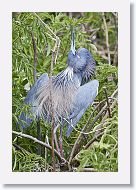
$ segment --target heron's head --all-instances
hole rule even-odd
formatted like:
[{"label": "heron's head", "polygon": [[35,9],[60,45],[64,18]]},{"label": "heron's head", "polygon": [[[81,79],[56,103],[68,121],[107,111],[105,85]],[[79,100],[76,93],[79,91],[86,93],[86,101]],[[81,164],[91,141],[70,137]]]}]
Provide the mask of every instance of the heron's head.
[{"label": "heron's head", "polygon": [[92,56],[90,52],[85,48],[79,48],[76,52],[75,45],[75,35],[74,28],[72,28],[71,33],[71,48],[69,53],[68,56],[67,62],[68,66],[72,67],[73,68],[73,72],[77,73],[81,75],[83,81],[88,81],[94,73],[95,67],[95,63],[96,65],[95,61]]},{"label": "heron's head", "polygon": [[90,52],[85,48],[79,48],[76,52],[75,45],[75,35],[74,30],[72,27],[71,36],[71,48],[69,53],[68,56],[67,62],[68,66],[72,67],[73,68],[73,72],[77,73],[81,75],[83,81],[88,81],[94,73],[95,67],[95,63],[96,65],[95,61],[92,56]]},{"label": "heron's head", "polygon": [[73,51],[71,50],[68,55],[67,63],[68,65],[69,66],[73,68],[73,72],[76,73],[80,74],[82,78],[82,80],[87,82],[91,77],[94,73],[96,63],[91,54],[86,48],[80,48],[76,51],[77,50]]}]

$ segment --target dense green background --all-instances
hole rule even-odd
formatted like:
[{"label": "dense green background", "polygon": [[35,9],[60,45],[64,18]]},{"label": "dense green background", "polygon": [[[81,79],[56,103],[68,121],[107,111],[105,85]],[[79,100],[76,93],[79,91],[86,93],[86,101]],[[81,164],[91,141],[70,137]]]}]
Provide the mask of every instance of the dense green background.
[{"label": "dense green background", "polygon": [[[93,55],[97,63],[96,68],[96,72],[94,78],[98,79],[100,84],[99,93],[96,99],[96,104],[88,109],[77,126],[78,130],[82,129],[95,106],[101,101],[106,100],[103,87],[106,86],[109,97],[117,89],[118,79],[117,73],[118,69],[117,53],[118,41],[117,37],[118,33],[118,20],[117,13],[105,13],[104,16],[108,30],[108,37],[111,60],[111,64],[109,66],[108,58],[105,27],[102,13],[37,13],[56,35],[60,38],[61,42],[57,59],[57,63],[54,67],[53,72],[54,75],[58,73],[67,67],[66,62],[70,46],[70,27],[72,24],[75,28],[76,34],[76,49],[83,47],[87,48]],[[23,105],[23,101],[27,94],[28,89],[33,85],[34,81],[33,73],[34,63],[34,56],[31,33],[33,33],[36,43],[38,60],[37,63],[37,77],[46,72],[49,73],[52,56],[52,50],[55,44],[54,40],[49,36],[50,32],[33,13],[13,13],[13,24],[12,28],[13,32],[12,41],[13,56],[12,63],[13,75],[12,73],[13,81],[12,80],[13,87],[12,91],[13,97],[13,129],[19,131],[23,130],[15,126],[18,121],[18,117],[22,111],[28,112],[28,106]],[[118,171],[118,166],[118,109],[117,104],[112,110],[112,118],[106,118],[106,129],[104,129],[104,134],[95,141],[89,148],[85,150],[83,145],[85,145],[88,141],[94,137],[94,133],[90,133],[87,137],[87,140],[83,139],[84,142],[75,158],[76,161],[73,166],[75,171],[81,171],[82,168],[92,168],[96,171]],[[42,147],[42,154],[37,156],[37,144],[30,140],[13,136],[13,171],[52,171],[52,166],[50,150],[49,152]],[[64,127],[63,134],[63,142],[65,159],[68,159],[70,153],[79,133],[73,130],[71,136],[67,139],[65,136],[66,129]],[[50,143],[50,133],[51,129],[50,125],[41,121],[42,133],[42,140],[45,142],[46,135],[48,135]],[[33,124],[23,132],[33,136],[37,138],[36,125],[34,121]],[[102,108],[105,102],[95,112],[92,119],[95,118],[98,113]],[[94,125],[94,127],[101,123],[104,113]],[[57,160],[56,158],[57,171],[61,171]]]}]

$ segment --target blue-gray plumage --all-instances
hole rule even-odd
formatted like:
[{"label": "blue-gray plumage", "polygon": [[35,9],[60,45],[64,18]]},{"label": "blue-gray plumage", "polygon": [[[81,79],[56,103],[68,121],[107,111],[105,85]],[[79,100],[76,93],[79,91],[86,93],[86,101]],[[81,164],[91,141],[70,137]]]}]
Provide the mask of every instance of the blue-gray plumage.
[{"label": "blue-gray plumage", "polygon": [[99,84],[97,80],[93,80],[87,83],[82,86],[81,85],[77,91],[75,98],[73,102],[73,109],[68,119],[69,123],[66,135],[68,138],[73,129],[79,121],[85,112],[86,110],[93,102],[98,93],[98,88]]},{"label": "blue-gray plumage", "polygon": [[[52,100],[54,113],[55,123],[56,125],[60,122],[66,123],[68,129],[66,135],[69,136],[73,129],[79,121],[86,110],[93,102],[98,92],[98,88],[99,84],[97,80],[93,80],[88,82],[93,74],[95,69],[95,62],[91,54],[88,50],[84,48],[79,48],[76,52],[74,38],[74,34],[72,31],[72,36],[71,49],[68,55],[67,63],[68,67],[56,76],[52,76],[52,83],[49,82],[48,74],[42,74],[33,86],[28,93],[24,103],[31,105],[31,111],[36,119],[37,118],[41,117],[48,122],[52,121],[51,120],[51,110],[50,93],[51,90],[52,94]],[[32,121],[29,116],[22,113],[20,119],[24,121],[29,125]]]},{"label": "blue-gray plumage", "polygon": [[20,116],[20,120],[24,121],[23,122],[23,124],[21,121],[19,122],[22,128],[24,128],[30,126],[30,125],[35,118],[35,117],[39,117],[39,115],[38,114],[34,114],[36,113],[36,109],[37,109],[35,105],[34,104],[34,103],[36,99],[36,95],[39,89],[47,82],[49,78],[48,79],[48,75],[46,72],[44,75],[43,73],[31,88],[28,92],[26,97],[24,101],[24,104],[29,104],[31,108],[31,113],[34,113],[33,117],[31,116],[29,115],[31,114],[25,114],[23,111]]}]

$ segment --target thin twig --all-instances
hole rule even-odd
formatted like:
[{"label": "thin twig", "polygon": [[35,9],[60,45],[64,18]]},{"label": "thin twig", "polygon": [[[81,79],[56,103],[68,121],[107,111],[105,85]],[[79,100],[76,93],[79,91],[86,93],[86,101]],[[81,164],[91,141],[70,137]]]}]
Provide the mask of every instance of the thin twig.
[{"label": "thin twig", "polygon": [[[101,129],[92,130],[88,132],[83,132],[83,128],[82,130],[78,130],[73,126],[74,125],[70,123],[67,119],[63,118],[75,131],[81,134],[86,135],[92,134],[92,133],[100,131]],[[97,127],[101,125],[101,124],[96,125],[98,126],[94,126]]]},{"label": "thin twig", "polygon": [[113,66],[117,66],[118,62],[117,63],[118,59],[117,61],[118,55],[118,46],[117,41],[115,47],[114,51],[114,55],[113,62]]},{"label": "thin twig", "polygon": [[103,20],[105,29],[106,41],[107,50],[108,56],[108,60],[110,66],[111,64],[111,59],[110,54],[109,41],[108,33],[108,29],[106,21],[104,12],[103,11],[102,16]]},{"label": "thin twig", "polygon": [[55,160],[54,145],[54,139],[55,141],[54,132],[55,127],[54,112],[54,107],[53,100],[52,96],[53,98],[52,93],[52,78],[53,64],[53,60],[51,63],[50,75],[49,82],[49,87],[50,97],[48,98],[50,98],[49,102],[50,100],[51,110],[50,108],[51,120],[51,139],[52,153],[52,158],[53,170],[55,173],[56,168],[55,170]]},{"label": "thin twig", "polygon": [[105,133],[103,132],[100,133],[92,138],[84,147],[84,149],[86,149],[96,140]]},{"label": "thin twig", "polygon": [[54,133],[55,124],[54,117],[54,111],[52,111],[52,121],[51,126],[52,124],[51,133],[51,139],[52,151],[52,155],[53,169],[54,173],[56,169],[55,168],[55,158],[54,145],[54,138],[55,140]]},{"label": "thin twig", "polygon": [[[55,38],[54,38],[50,35],[51,38],[56,41],[57,37],[56,35],[45,22],[39,17],[37,13],[34,13],[35,15],[41,22],[49,31]],[[48,35],[49,35],[49,34],[48,33]]]},{"label": "thin twig", "polygon": [[54,145],[54,139],[55,141],[54,132],[55,127],[54,112],[54,107],[53,100],[52,96],[53,98],[52,93],[52,74],[53,70],[54,58],[54,52],[53,50],[52,57],[50,72],[50,79],[49,77],[50,86],[49,84],[50,90],[49,88],[50,94],[50,100],[51,110],[49,111],[51,111],[50,115],[51,113],[51,139],[52,153],[52,158],[53,170],[55,173],[56,168],[55,170],[55,160]]},{"label": "thin twig", "polygon": [[36,74],[37,60],[37,53],[36,42],[35,41],[33,32],[31,32],[32,40],[33,47],[34,53],[34,68],[33,71],[34,81],[35,83],[37,79]]},{"label": "thin twig", "polygon": [[[25,138],[30,139],[39,144],[42,145],[51,151],[52,151],[52,147],[48,144],[45,143],[30,135],[25,134],[21,132],[12,131],[12,133],[18,136],[24,137]],[[54,149],[54,152],[60,161],[68,162],[63,158],[61,156],[57,151],[57,150]]]},{"label": "thin twig", "polygon": [[54,134],[54,140],[56,148],[56,149],[60,154],[60,151],[58,143],[57,134],[57,130],[60,126],[59,123],[56,127],[55,125]]},{"label": "thin twig", "polygon": [[[110,107],[112,109],[113,109],[117,103],[117,100],[115,98],[113,102]],[[102,120],[102,122],[107,118],[109,113],[108,114],[108,110],[107,112],[104,116]]]},{"label": "thin twig", "polygon": [[92,39],[92,37],[101,29],[99,28],[95,29],[90,31],[92,32],[89,38]]},{"label": "thin twig", "polygon": [[104,103],[105,99],[104,101],[99,102],[99,104],[97,105],[92,113],[89,118],[86,124],[83,128],[82,131],[84,131],[89,124],[89,123],[91,120],[91,119],[93,116],[95,112],[102,103]]},{"label": "thin twig", "polygon": [[52,157],[53,167],[53,171],[55,171],[55,162],[54,147],[54,142],[55,138],[54,136],[55,122],[54,113],[55,115],[54,105],[52,93],[52,81],[53,65],[57,64],[56,63],[56,62],[58,54],[58,50],[60,45],[60,41],[58,37],[56,35],[56,41],[52,54],[52,58],[50,70],[50,76],[49,80],[50,86],[49,84],[50,88],[50,98],[51,112],[51,116],[52,120],[51,125],[52,126],[51,129],[51,137],[52,153]]},{"label": "thin twig", "polygon": [[[45,171],[47,171],[47,160],[48,152],[46,146],[45,148]],[[49,140],[47,134],[45,138],[45,143],[49,145]]]},{"label": "thin twig", "polygon": [[54,65],[56,64],[57,59],[60,46],[60,40],[57,36],[55,46],[54,50],[55,52]]},{"label": "thin twig", "polygon": [[13,145],[16,149],[21,150],[24,154],[24,152],[29,155],[30,154],[32,154],[20,146],[14,143],[13,144]]},{"label": "thin twig", "polygon": [[116,41],[115,39],[116,44],[115,45],[114,52],[113,65],[116,66],[117,66],[118,62],[117,57],[118,59],[118,18],[117,20],[118,15],[116,13],[112,13],[113,15],[115,27],[115,32],[116,36],[115,34],[116,38]]},{"label": "thin twig", "polygon": [[107,104],[107,108],[109,115],[110,119],[112,117],[110,107],[108,96],[106,87],[103,87],[105,93]]}]

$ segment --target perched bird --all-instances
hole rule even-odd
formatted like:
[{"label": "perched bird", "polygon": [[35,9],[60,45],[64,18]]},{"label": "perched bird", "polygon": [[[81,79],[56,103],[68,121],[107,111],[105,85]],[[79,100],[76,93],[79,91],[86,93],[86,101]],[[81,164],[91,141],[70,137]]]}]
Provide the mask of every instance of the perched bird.
[{"label": "perched bird", "polygon": [[[94,73],[96,63],[91,54],[88,50],[84,48],[79,48],[76,52],[75,46],[75,42],[74,31],[72,31],[71,43],[71,47],[70,51],[68,55],[67,63],[68,67],[64,70],[55,76],[51,76],[51,83],[47,73],[41,75],[32,87],[28,93],[23,103],[31,105],[30,111],[34,116],[36,118],[42,117],[46,122],[51,122],[51,110],[53,105],[54,114],[55,126],[58,126],[58,122],[61,126],[66,125],[67,129],[66,136],[69,137],[72,131],[73,127],[75,127],[85,112],[88,107],[92,104],[98,93],[98,89],[99,83],[97,80],[91,80],[90,82],[91,77]],[[26,125],[21,123],[22,128],[30,125],[33,119],[27,114],[23,112],[20,116],[20,120],[25,121]],[[50,96],[51,94],[52,101],[50,101]]]}]

